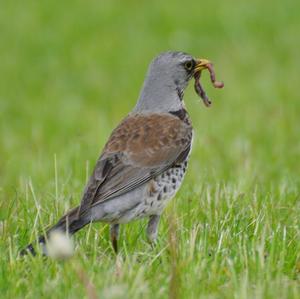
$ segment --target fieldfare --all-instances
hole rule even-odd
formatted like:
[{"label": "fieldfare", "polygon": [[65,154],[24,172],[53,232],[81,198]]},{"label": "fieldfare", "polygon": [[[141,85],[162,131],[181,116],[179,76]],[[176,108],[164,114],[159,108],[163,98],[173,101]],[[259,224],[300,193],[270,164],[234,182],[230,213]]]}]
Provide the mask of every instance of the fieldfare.
[{"label": "fieldfare", "polygon": [[[211,104],[202,87],[199,80],[202,69],[210,70],[211,80],[215,87],[223,87],[222,83],[216,81],[211,63],[204,59],[195,59],[190,55],[180,52],[165,52],[156,57],[151,63],[138,100],[134,108],[113,131],[106,144],[90,178],[85,188],[80,205],[67,212],[46,234],[41,236],[38,241],[41,245],[45,244],[49,233],[55,230],[59,230],[73,234],[89,223],[98,221],[110,223],[110,234],[113,247],[116,252],[120,224],[145,217],[149,217],[147,229],[147,235],[150,242],[156,241],[160,216],[167,204],[180,188],[186,171],[193,138],[193,131],[190,119],[185,107],[183,99],[183,93],[191,78],[195,77],[195,90],[200,95],[207,106]],[[36,253],[31,243],[22,252],[23,254],[27,252]]]}]

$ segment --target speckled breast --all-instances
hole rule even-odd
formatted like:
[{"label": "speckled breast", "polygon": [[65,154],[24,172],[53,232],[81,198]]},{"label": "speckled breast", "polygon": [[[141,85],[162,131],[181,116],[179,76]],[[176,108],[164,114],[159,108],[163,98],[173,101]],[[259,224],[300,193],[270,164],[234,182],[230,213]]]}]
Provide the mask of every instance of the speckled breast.
[{"label": "speckled breast", "polygon": [[185,161],[179,164],[174,167],[169,169],[148,183],[148,195],[140,205],[140,212],[137,216],[138,218],[147,216],[152,215],[160,215],[169,201],[176,193],[179,189],[182,183],[187,168],[188,158]]}]

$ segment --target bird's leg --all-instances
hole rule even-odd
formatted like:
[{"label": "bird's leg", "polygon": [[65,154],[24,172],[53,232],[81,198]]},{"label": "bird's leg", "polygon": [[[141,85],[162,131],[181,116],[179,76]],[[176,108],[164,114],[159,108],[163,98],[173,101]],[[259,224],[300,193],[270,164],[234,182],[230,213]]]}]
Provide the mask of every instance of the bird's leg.
[{"label": "bird's leg", "polygon": [[158,233],[158,226],[160,218],[160,216],[158,215],[151,215],[149,218],[149,220],[147,228],[147,233],[148,241],[152,244],[154,244],[156,241]]},{"label": "bird's leg", "polygon": [[119,230],[119,224],[112,224],[110,227],[110,236],[113,248],[116,254],[118,253],[118,246]]}]

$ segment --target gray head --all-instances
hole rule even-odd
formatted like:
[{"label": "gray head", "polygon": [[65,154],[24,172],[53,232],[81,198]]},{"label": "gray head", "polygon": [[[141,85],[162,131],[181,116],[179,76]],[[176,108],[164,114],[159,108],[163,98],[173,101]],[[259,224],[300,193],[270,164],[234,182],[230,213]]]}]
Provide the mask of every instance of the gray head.
[{"label": "gray head", "polygon": [[194,76],[195,67],[199,68],[202,60],[195,60],[192,56],[182,52],[165,52],[156,57],[150,64],[139,99],[134,111],[139,112],[149,111],[156,112],[164,112],[175,111],[181,109],[183,104],[183,93],[188,84],[189,80]]}]

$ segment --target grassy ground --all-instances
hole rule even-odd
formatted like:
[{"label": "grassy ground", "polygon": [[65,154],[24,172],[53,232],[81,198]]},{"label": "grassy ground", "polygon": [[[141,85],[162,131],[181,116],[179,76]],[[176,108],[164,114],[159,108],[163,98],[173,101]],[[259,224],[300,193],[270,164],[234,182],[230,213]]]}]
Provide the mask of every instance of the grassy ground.
[{"label": "grassy ground", "polygon": [[[45,1],[4,1],[0,10],[0,199],[0,298],[95,298],[95,293],[100,298],[273,298],[300,298],[300,241],[299,212],[300,132],[299,69],[300,27],[299,20],[300,2],[295,0],[277,1],[185,1]],[[215,62],[218,76],[227,86],[223,91],[214,90],[206,83],[208,93],[215,99],[212,109],[206,109],[189,86],[185,98],[194,124],[196,135],[189,170],[183,187],[166,211],[162,220],[158,245],[153,249],[147,244],[144,231],[146,222],[140,221],[121,227],[121,255],[116,259],[108,240],[107,225],[96,224],[80,232],[75,238],[76,254],[70,261],[59,262],[41,258],[18,260],[18,250],[72,206],[78,204],[85,182],[110,131],[135,104],[148,63],[157,53],[169,49],[186,51],[196,56],[209,58]]]}]

